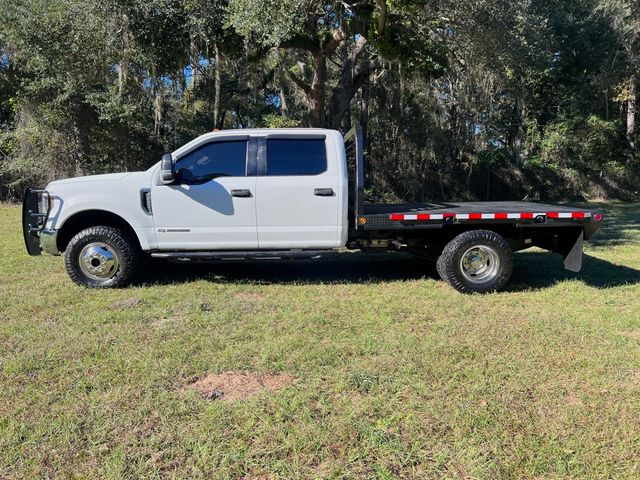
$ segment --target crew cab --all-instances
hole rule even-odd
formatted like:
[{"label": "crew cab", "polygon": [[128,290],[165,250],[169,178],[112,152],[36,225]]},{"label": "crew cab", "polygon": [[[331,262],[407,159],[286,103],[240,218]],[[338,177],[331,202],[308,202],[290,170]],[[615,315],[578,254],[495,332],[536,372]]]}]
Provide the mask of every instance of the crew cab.
[{"label": "crew cab", "polygon": [[131,282],[144,255],[179,262],[214,261],[222,259],[241,259],[316,257],[326,252],[345,248],[355,250],[407,250],[420,259],[434,260],[441,278],[462,293],[489,292],[503,289],[512,274],[512,252],[537,246],[563,255],[565,268],[575,272],[581,269],[583,241],[595,234],[603,215],[585,209],[526,202],[502,202],[371,204],[364,201],[365,176],[361,128],[357,126],[343,137],[339,131],[320,129],[253,129],[218,131],[202,135],[173,152],[146,171],[90,176],[53,181],[43,189],[27,188],[23,202],[23,233],[28,254],[63,254],[67,271],[73,282],[89,287],[121,287]]}]

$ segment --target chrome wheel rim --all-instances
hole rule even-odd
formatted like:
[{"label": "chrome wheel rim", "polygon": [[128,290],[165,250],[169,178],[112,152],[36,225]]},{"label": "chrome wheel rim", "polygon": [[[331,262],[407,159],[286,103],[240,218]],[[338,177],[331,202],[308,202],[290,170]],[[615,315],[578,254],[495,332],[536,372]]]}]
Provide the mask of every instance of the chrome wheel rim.
[{"label": "chrome wheel rim", "polygon": [[102,281],[110,279],[117,273],[119,265],[119,260],[117,255],[113,249],[108,244],[101,242],[94,242],[85,246],[81,251],[79,255],[79,266],[84,275],[93,280]]},{"label": "chrome wheel rim", "polygon": [[469,248],[462,256],[460,262],[461,271],[466,280],[472,283],[477,284],[485,283],[495,278],[498,273],[500,265],[500,261],[498,253],[493,248],[486,246],[479,245]]}]

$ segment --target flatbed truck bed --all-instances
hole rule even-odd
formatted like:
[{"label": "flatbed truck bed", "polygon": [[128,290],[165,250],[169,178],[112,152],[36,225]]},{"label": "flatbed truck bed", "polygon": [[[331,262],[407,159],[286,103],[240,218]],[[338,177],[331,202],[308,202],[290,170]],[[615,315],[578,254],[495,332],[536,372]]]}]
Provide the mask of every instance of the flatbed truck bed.
[{"label": "flatbed truck bed", "polygon": [[[569,226],[586,225],[601,219],[601,215],[590,210],[571,206],[519,201],[507,201],[503,202],[450,202],[428,203],[378,204],[367,204],[363,205],[364,228],[369,229],[440,228],[456,224],[481,225],[485,224],[498,225],[509,224],[523,226],[551,227],[564,225]],[[584,235],[587,240],[595,230],[588,228]]]}]

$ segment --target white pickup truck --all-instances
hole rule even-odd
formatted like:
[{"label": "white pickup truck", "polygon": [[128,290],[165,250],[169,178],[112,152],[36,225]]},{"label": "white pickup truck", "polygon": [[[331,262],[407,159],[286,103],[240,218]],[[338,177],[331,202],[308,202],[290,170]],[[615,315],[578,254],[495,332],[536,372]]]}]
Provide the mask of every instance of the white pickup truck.
[{"label": "white pickup truck", "polygon": [[233,258],[293,258],[317,255],[340,248],[366,250],[382,249],[410,251],[420,258],[435,260],[440,276],[460,292],[490,292],[503,288],[512,274],[512,253],[535,245],[564,255],[566,269],[580,271],[583,241],[594,234],[603,215],[579,208],[520,202],[423,203],[385,205],[364,203],[364,166],[361,131],[357,126],[344,137],[338,131],[319,129],[256,129],[220,131],[202,135],[172,153],[146,171],[91,176],[54,181],[42,189],[26,189],[23,204],[23,230],[27,250],[31,255],[64,253],[66,268],[73,282],[90,287],[119,287],[131,282],[144,254],[180,262],[210,261]]}]

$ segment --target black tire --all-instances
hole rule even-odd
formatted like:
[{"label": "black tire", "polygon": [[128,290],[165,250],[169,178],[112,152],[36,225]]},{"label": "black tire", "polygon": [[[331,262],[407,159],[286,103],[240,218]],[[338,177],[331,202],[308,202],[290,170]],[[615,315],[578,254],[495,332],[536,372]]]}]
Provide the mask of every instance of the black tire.
[{"label": "black tire", "polygon": [[[123,287],[129,284],[137,271],[141,258],[141,253],[136,240],[131,238],[125,233],[117,228],[105,226],[94,226],[81,231],[72,238],[65,251],[65,264],[69,277],[78,285],[94,288],[112,288]],[[96,268],[102,268],[103,272],[97,272],[93,275],[86,270],[93,268],[92,260],[97,263]],[[81,266],[81,254],[85,260]],[[100,259],[91,257],[92,252],[96,252],[94,256]]]},{"label": "black tire", "polygon": [[[446,245],[436,264],[437,271],[441,278],[461,293],[487,293],[501,290],[511,278],[513,266],[512,250],[506,240],[497,233],[486,230],[475,230],[461,233]],[[466,267],[462,265],[464,256]]]}]

